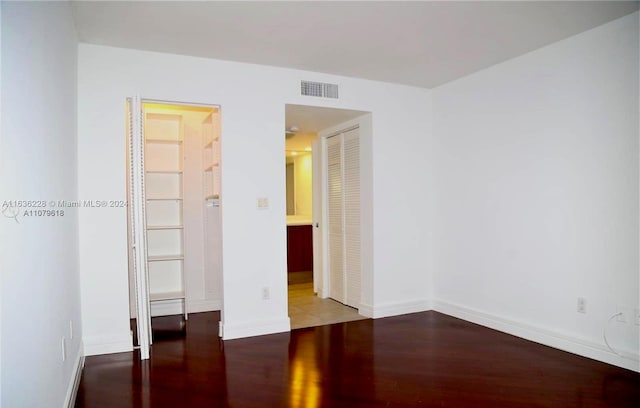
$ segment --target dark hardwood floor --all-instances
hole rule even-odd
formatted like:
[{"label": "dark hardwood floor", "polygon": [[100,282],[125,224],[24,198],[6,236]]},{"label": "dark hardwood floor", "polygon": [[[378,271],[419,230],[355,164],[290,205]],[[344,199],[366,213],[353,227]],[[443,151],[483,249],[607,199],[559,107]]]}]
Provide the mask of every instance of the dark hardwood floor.
[{"label": "dark hardwood floor", "polygon": [[297,330],[287,333],[221,342],[217,337],[219,312],[191,314],[184,330],[172,316],[153,326],[160,330],[153,345],[151,359],[141,363],[136,352],[87,357],[75,407],[411,407],[415,406],[460,407],[640,407],[640,374],[560,351],[435,312],[426,312],[374,320],[365,320]]}]

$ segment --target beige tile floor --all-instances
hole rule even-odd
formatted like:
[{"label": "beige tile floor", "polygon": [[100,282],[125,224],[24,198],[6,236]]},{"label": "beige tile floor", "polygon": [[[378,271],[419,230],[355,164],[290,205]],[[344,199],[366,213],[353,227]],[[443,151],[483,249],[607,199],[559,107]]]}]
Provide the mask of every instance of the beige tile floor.
[{"label": "beige tile floor", "polygon": [[302,283],[292,283],[288,285],[289,301],[289,315],[292,329],[308,327],[366,319],[366,317],[359,315],[356,309],[344,305],[336,301],[329,299],[321,299],[314,294],[312,281]]}]

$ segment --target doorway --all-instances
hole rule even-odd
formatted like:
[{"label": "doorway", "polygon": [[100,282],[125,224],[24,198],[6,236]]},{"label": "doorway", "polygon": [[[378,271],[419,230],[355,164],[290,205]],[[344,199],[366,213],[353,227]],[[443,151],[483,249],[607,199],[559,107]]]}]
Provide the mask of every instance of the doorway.
[{"label": "doorway", "polygon": [[166,336],[185,335],[189,313],[220,310],[221,300],[221,265],[220,174],[221,170],[220,107],[144,100],[132,97],[128,102],[127,187],[129,192],[128,225],[130,295],[130,311],[134,332],[134,346],[140,346],[141,358],[148,358],[148,348],[154,341]]},{"label": "doorway", "polygon": [[[340,279],[349,277],[360,279],[362,269],[351,264],[338,267],[346,260],[360,260],[360,239],[351,233],[338,243],[342,248],[338,251],[335,238],[335,222],[333,226],[334,234],[330,234],[332,217],[343,219],[345,215],[336,213],[336,199],[344,202],[345,197],[332,197],[331,183],[342,182],[329,173],[328,151],[335,151],[336,141],[341,140],[343,132],[358,128],[358,120],[368,112],[297,105],[286,105],[285,125],[285,165],[287,177],[287,234],[289,314],[292,329],[356,320],[366,318],[358,312],[361,297],[359,288],[347,298],[331,288]],[[341,156],[338,171],[342,172],[342,164],[352,172],[360,167],[359,152],[351,149],[351,155]],[[360,203],[359,179],[350,177],[346,186],[352,195],[346,197],[348,201]],[[349,227],[351,231],[355,228],[359,231],[360,222],[359,215],[350,210]],[[340,224],[340,234],[346,231],[345,225]],[[340,154],[344,151],[340,143],[339,148]]]}]

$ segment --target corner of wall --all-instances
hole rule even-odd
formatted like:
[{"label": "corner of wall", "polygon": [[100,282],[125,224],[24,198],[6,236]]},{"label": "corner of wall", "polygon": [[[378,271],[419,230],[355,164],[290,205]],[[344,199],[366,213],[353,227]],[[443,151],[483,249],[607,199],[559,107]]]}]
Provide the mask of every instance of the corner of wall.
[{"label": "corner of wall", "polygon": [[430,299],[417,299],[395,302],[386,302],[388,303],[370,305],[366,304],[362,304],[359,312],[363,315],[374,319],[395,316],[406,314],[422,312],[428,311],[432,309],[431,303]]},{"label": "corner of wall", "polygon": [[601,345],[585,340],[560,334],[555,331],[483,312],[478,310],[436,299],[434,303],[434,310],[441,313],[496,330],[538,343],[575,354],[634,371],[640,372],[640,357],[638,353],[623,352],[617,355],[608,350]]},{"label": "corner of wall", "polygon": [[133,339],[131,333],[125,333],[127,334],[103,336],[87,336],[83,337],[83,341],[84,345],[83,349],[86,356],[98,355],[125,352],[129,352],[133,350]]},{"label": "corner of wall", "polygon": [[220,322],[220,332],[221,330],[223,340],[229,340],[242,338],[287,332],[291,331],[290,319],[287,317],[280,319],[268,319],[249,321],[226,323]]}]

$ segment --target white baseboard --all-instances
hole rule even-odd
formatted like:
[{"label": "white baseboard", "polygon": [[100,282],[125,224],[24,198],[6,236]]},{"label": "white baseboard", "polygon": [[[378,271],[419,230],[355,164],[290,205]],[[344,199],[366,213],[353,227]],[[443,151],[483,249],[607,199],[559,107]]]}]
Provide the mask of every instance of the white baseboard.
[{"label": "white baseboard", "polygon": [[373,306],[368,304],[365,304],[361,303],[359,308],[358,309],[358,313],[363,316],[370,318],[373,318]]},{"label": "white baseboard", "polygon": [[625,357],[621,357],[613,353],[602,345],[583,339],[573,337],[558,333],[551,330],[489,314],[440,300],[435,300],[433,309],[438,312],[452,316],[525,339],[575,354],[634,371],[640,372],[640,357],[638,353],[620,352]]},{"label": "white baseboard", "polygon": [[155,301],[150,304],[150,311],[151,317],[161,316],[176,315],[184,313],[183,306],[183,301],[180,299],[169,300]]},{"label": "white baseboard", "polygon": [[131,333],[127,332],[126,334],[119,335],[97,336],[87,336],[83,337],[84,347],[84,355],[88,356],[115,353],[124,352],[129,352],[133,350],[133,339]]},{"label": "white baseboard", "polygon": [[85,359],[84,348],[81,342],[74,365],[71,381],[69,385],[66,393],[65,400],[63,407],[68,408],[72,408],[74,407],[84,365]]},{"label": "white baseboard", "polygon": [[188,313],[195,313],[215,311],[220,311],[222,308],[222,300],[190,300],[188,303]]},{"label": "white baseboard", "polygon": [[[180,299],[176,299],[172,300],[156,301],[151,304],[151,317],[175,315],[184,313],[183,306],[183,301]],[[188,313],[195,313],[221,310],[222,304],[221,300],[190,300],[187,305]]]},{"label": "white baseboard", "polygon": [[416,300],[411,300],[399,302],[391,302],[373,305],[361,304],[358,310],[361,315],[372,318],[381,318],[431,310],[431,302],[426,299],[414,299]]},{"label": "white baseboard", "polygon": [[287,318],[237,322],[221,322],[220,325],[223,340],[227,340],[264,335],[285,332],[290,332],[290,319],[286,317]]}]

